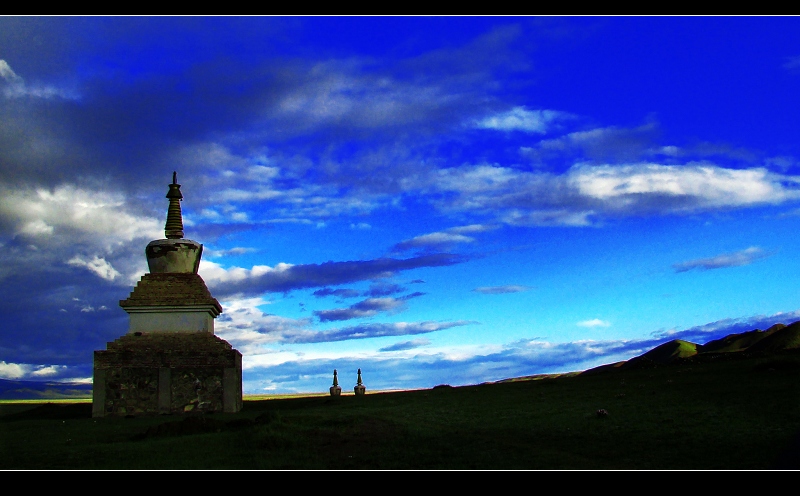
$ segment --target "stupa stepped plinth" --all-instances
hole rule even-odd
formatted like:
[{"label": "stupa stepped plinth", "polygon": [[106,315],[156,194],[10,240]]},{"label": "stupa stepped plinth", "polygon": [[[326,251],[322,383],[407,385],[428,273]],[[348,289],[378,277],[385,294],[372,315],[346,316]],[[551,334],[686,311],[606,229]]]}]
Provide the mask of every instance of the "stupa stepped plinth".
[{"label": "stupa stepped plinth", "polygon": [[242,409],[242,394],[241,353],[224,340],[214,335],[214,319],[224,311],[197,272],[204,245],[184,237],[180,202],[183,198],[175,172],[167,196],[169,203],[164,239],[150,241],[145,250],[150,272],[142,276],[128,298],[118,303],[129,315],[128,333],[107,345],[107,350],[94,351],[93,416],[200,413],[221,412],[235,413]]}]

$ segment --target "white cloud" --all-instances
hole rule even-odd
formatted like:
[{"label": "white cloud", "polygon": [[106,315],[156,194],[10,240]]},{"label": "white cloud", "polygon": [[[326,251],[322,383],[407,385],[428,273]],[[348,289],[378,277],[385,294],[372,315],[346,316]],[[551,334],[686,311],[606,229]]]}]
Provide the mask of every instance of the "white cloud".
[{"label": "white cloud", "polygon": [[1,77],[8,82],[22,82],[22,78],[16,74],[5,60],[0,59],[0,77]]},{"label": "white cloud", "polygon": [[515,107],[508,111],[487,117],[475,123],[475,127],[486,129],[493,129],[507,131],[518,130],[544,134],[553,122],[560,119],[568,118],[569,114],[562,112],[550,110],[528,110],[523,106]]},{"label": "white cloud", "polygon": [[280,169],[274,166],[254,165],[248,167],[245,176],[248,181],[259,182],[270,182],[275,179],[280,175]]},{"label": "white cloud", "polygon": [[49,225],[39,218],[31,221],[26,222],[19,227],[18,234],[24,234],[32,236],[45,236],[53,234],[54,228],[53,226]]},{"label": "white cloud", "polygon": [[296,334],[307,330],[311,324],[311,318],[299,319],[293,319],[265,313],[259,307],[270,303],[260,297],[252,298],[233,298],[222,301],[223,313],[217,320],[215,324],[215,334],[230,342],[245,355],[259,355],[265,352],[264,346],[281,342],[286,335]]},{"label": "white cloud", "polygon": [[228,249],[214,250],[204,246],[203,255],[205,257],[216,257],[237,256],[258,251],[258,248],[244,247],[236,247]]},{"label": "white cloud", "polygon": [[450,228],[445,231],[451,233],[461,234],[470,233],[477,233],[489,231],[499,228],[497,225],[473,224],[470,225],[462,226]]},{"label": "white cloud", "polygon": [[596,318],[594,319],[578,322],[576,325],[583,327],[609,327],[611,324],[608,322]]},{"label": "white cloud", "polygon": [[399,242],[394,246],[394,250],[402,251],[417,248],[444,249],[451,245],[459,243],[471,243],[475,241],[475,238],[465,235],[493,230],[499,226],[494,225],[472,224],[473,225],[460,226],[447,229],[443,231],[429,233]]},{"label": "white cloud", "polygon": [[33,371],[30,375],[35,378],[50,377],[55,376],[62,372],[67,370],[67,367],[62,365],[51,365],[49,366],[43,366]]},{"label": "white cloud", "polygon": [[470,243],[474,241],[472,237],[444,232],[436,232],[414,237],[396,244],[394,248],[397,250],[407,250],[415,248],[425,248],[442,247],[450,244],[459,243]]},{"label": "white cloud", "polygon": [[303,82],[294,86],[290,92],[282,96],[276,105],[269,110],[271,117],[278,119],[288,127],[302,129],[311,127],[343,125],[355,129],[381,128],[407,125],[415,123],[426,123],[432,114],[446,105],[454,105],[454,100],[460,100],[459,96],[451,94],[450,89],[421,82],[397,79],[384,75],[371,75],[362,62],[351,59],[347,61],[333,61],[318,64],[301,74],[297,74],[298,80]]},{"label": "white cloud", "polygon": [[501,216],[500,220],[510,225],[523,226],[563,226],[584,227],[593,225],[592,219],[596,214],[595,210],[577,211],[572,211],[566,208],[559,209],[548,209],[527,211],[519,209],[513,209],[508,211]]},{"label": "white cloud", "polygon": [[237,282],[260,277],[266,274],[273,273],[284,273],[294,265],[285,263],[280,263],[273,267],[262,265],[256,265],[249,269],[238,267],[225,268],[217,263],[201,259],[198,272],[207,283],[226,282]]},{"label": "white cloud", "polygon": [[7,379],[19,379],[25,376],[30,370],[30,366],[26,364],[7,363],[4,361],[0,361],[0,378]]},{"label": "white cloud", "polygon": [[8,98],[18,98],[26,96],[30,96],[47,99],[57,97],[68,99],[77,99],[78,95],[75,91],[65,88],[60,88],[54,85],[40,84],[27,84],[24,79],[15,73],[8,63],[4,60],[0,59],[0,76],[9,84],[3,90],[4,95]]},{"label": "white cloud", "polygon": [[589,226],[608,216],[660,215],[773,204],[800,199],[800,181],[797,177],[770,172],[766,168],[732,169],[706,163],[691,163],[684,165],[665,165],[653,163],[641,163],[617,165],[602,165],[578,164],[561,174],[539,171],[521,170],[489,164],[457,166],[408,179],[404,184],[405,189],[429,196],[433,205],[444,212],[467,212],[494,217],[495,221],[513,225],[560,225]]},{"label": "white cloud", "polygon": [[[110,281],[112,281],[121,275],[110,263],[103,258],[95,255],[91,260],[87,260],[79,256],[75,256],[66,262],[69,265],[80,267],[84,267],[103,279]],[[86,310],[82,309],[81,311],[94,311],[93,307],[91,310]]]},{"label": "white cloud", "polygon": [[798,198],[797,190],[787,190],[780,182],[788,180],[797,185],[798,179],[775,175],[762,168],[748,169],[727,169],[713,165],[689,164],[681,166],[650,164],[637,164],[620,166],[576,166],[569,171],[568,184],[576,189],[581,195],[622,206],[638,202],[643,196],[661,196],[692,199],[690,203],[677,209],[691,210],[706,207],[746,206],[760,203],[779,203],[785,200]]},{"label": "white cloud", "polygon": [[435,189],[455,191],[465,194],[491,192],[513,187],[515,181],[532,178],[531,174],[504,167],[490,165],[465,166],[436,170],[434,176],[430,178]]},{"label": "white cloud", "polygon": [[[49,378],[58,379],[57,376],[62,375],[68,371],[69,367],[62,365],[41,365],[22,363],[8,363],[4,361],[0,361],[0,378],[10,380],[39,380],[45,378]],[[65,378],[61,377],[60,381],[65,382],[76,382],[75,378]]]},{"label": "white cloud", "polygon": [[662,154],[672,156],[678,156],[680,153],[680,149],[676,146],[662,146],[658,151]]},{"label": "white cloud", "polygon": [[138,215],[128,210],[125,199],[121,194],[102,191],[85,189],[71,184],[63,184],[54,188],[14,188],[0,184],[0,217],[5,217],[17,226],[16,232],[36,236],[58,234],[64,230],[110,244],[146,237],[156,239],[163,236],[162,221],[152,218]]}]

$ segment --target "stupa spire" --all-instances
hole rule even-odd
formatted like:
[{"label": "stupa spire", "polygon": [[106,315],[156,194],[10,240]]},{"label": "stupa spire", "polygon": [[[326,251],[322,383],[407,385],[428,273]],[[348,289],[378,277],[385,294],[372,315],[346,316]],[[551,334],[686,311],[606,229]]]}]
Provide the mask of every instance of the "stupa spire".
[{"label": "stupa spire", "polygon": [[169,186],[169,191],[165,197],[169,200],[169,204],[165,226],[165,239],[152,240],[145,249],[149,269],[151,273],[192,273],[197,274],[203,247],[200,243],[184,238],[183,224],[181,210],[181,203],[183,196],[180,190],[181,185],[177,183],[177,173],[173,172],[172,182]]},{"label": "stupa spire", "polygon": [[169,204],[165,229],[165,237],[168,239],[182,239],[184,236],[180,202],[183,197],[180,191],[180,184],[177,184],[177,172],[174,170],[172,184],[169,185],[169,190],[166,196],[169,200]]}]

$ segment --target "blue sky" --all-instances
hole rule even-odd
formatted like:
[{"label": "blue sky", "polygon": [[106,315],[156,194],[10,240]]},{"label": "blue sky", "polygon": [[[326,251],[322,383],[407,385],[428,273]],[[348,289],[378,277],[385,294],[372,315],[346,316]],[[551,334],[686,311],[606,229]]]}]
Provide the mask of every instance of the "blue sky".
[{"label": "blue sky", "polygon": [[173,169],[182,185],[185,237],[205,244],[200,273],[224,309],[215,332],[242,352],[245,394],[326,391],[336,368],[345,390],[361,368],[367,389],[398,389],[471,384],[525,375],[580,370],[634,356],[675,337],[702,343],[722,335],[800,320],[800,247],[793,236],[800,230],[800,18],[785,17],[0,17],[0,379],[91,381],[92,353],[126,332],[129,318],[119,305],[147,269],[143,247],[162,236]]}]

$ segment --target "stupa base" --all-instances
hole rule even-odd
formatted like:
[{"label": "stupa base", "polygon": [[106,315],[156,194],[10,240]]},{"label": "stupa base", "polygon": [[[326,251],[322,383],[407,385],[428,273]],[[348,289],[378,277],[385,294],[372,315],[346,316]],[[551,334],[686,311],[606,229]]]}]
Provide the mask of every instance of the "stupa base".
[{"label": "stupa base", "polygon": [[136,333],[125,335],[107,344],[107,350],[94,351],[93,417],[168,414],[214,413],[238,413],[242,407],[242,355],[224,340],[208,332],[161,333]]}]

